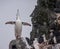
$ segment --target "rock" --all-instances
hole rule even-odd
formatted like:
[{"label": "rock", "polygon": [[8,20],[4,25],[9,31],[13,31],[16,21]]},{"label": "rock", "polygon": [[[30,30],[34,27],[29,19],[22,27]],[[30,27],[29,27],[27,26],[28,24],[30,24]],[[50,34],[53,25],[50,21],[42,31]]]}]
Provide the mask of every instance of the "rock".
[{"label": "rock", "polygon": [[20,39],[15,39],[11,41],[9,45],[9,49],[27,49],[26,44],[23,40],[23,38],[18,38]]}]

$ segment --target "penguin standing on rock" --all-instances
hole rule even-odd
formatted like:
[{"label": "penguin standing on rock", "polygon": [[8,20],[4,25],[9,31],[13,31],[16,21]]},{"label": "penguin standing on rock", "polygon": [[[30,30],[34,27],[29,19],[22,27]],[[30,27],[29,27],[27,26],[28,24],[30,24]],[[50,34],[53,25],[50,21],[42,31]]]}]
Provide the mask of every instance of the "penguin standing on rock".
[{"label": "penguin standing on rock", "polygon": [[22,26],[23,25],[31,26],[32,25],[26,22],[21,22],[21,20],[19,16],[20,16],[19,13],[19,9],[17,9],[16,21],[9,21],[4,24],[14,24],[15,26],[15,35],[16,39],[21,38]]}]

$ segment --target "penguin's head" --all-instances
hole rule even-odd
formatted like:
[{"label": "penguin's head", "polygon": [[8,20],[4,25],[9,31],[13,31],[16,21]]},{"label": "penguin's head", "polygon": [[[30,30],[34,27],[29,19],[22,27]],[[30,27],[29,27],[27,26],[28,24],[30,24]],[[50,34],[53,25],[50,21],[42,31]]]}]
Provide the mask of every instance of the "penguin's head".
[{"label": "penguin's head", "polygon": [[17,9],[16,20],[19,19],[20,19],[19,9]]}]

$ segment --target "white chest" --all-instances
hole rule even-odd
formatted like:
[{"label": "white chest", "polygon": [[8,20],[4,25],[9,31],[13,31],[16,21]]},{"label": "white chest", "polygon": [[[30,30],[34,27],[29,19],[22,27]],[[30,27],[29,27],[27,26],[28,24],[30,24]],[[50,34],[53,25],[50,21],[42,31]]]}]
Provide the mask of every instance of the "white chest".
[{"label": "white chest", "polygon": [[22,22],[20,20],[16,20],[15,27],[15,32],[17,33],[21,33],[22,29]]}]

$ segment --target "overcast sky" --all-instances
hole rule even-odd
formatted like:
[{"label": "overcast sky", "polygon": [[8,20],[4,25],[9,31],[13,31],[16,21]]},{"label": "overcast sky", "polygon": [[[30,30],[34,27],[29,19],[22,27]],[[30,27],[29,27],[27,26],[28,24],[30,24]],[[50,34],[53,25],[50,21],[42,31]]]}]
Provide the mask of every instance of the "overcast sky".
[{"label": "overcast sky", "polygon": [[[27,22],[31,24],[31,18],[29,17],[35,7],[36,3],[37,0],[0,0],[0,49],[8,49],[9,43],[11,40],[15,39],[14,30],[14,25],[5,25],[5,22],[12,20],[12,21],[16,20],[16,17],[17,9],[19,9],[20,13],[21,20]],[[27,26],[23,26],[22,35],[22,37],[29,37],[30,36],[29,33],[31,32],[32,28],[32,27]]]}]

